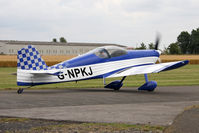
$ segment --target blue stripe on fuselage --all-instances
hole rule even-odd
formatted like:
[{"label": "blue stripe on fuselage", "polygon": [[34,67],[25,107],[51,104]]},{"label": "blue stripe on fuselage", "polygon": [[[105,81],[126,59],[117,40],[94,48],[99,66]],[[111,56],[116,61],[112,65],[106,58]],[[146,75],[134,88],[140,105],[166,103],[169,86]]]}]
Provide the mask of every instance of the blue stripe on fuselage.
[{"label": "blue stripe on fuselage", "polygon": [[139,58],[148,57],[152,57],[154,56],[159,57],[159,53],[157,51],[153,50],[129,50],[128,49],[127,54],[121,56],[109,58],[105,59],[107,58],[101,58],[97,56],[93,53],[88,53],[84,55],[77,57],[74,58],[67,61],[63,62],[64,63],[64,67],[71,68],[71,67],[75,67],[82,66],[95,64],[108,62],[115,61],[125,60]]}]

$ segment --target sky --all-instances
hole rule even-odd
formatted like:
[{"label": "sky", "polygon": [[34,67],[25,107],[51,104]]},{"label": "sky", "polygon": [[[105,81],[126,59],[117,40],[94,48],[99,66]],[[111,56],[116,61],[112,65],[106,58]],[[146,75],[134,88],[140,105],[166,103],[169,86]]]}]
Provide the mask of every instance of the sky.
[{"label": "sky", "polygon": [[186,31],[190,32],[194,29],[199,28],[199,0],[0,0],[0,40],[13,40],[36,41],[52,41],[53,38],[65,37],[68,42],[83,42],[112,43],[124,45],[131,47],[138,47],[142,42],[146,44],[155,42],[156,35],[161,34],[161,41],[160,48],[166,47],[171,43],[176,42],[177,37],[182,31]]}]

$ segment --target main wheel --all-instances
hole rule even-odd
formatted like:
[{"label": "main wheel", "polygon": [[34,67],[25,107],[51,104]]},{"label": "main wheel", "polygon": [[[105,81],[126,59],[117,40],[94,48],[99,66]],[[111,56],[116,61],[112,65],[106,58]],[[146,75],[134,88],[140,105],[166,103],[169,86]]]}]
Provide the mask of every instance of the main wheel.
[{"label": "main wheel", "polygon": [[115,91],[119,91],[121,87],[117,88],[114,88]]},{"label": "main wheel", "polygon": [[21,89],[18,89],[17,93],[20,94],[22,93],[24,89],[20,88]]}]

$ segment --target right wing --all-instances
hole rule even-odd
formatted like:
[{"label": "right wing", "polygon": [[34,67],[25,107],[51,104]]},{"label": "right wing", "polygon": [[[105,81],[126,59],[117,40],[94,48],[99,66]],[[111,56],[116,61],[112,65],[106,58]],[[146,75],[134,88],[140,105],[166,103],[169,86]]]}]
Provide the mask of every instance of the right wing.
[{"label": "right wing", "polygon": [[183,60],[185,61],[180,61],[165,63],[156,64],[148,65],[141,66],[131,67],[115,73],[107,77],[107,78],[118,77],[125,76],[134,75],[143,74],[154,73],[158,73],[164,71],[175,69],[183,66],[189,63],[189,61],[187,60]]}]

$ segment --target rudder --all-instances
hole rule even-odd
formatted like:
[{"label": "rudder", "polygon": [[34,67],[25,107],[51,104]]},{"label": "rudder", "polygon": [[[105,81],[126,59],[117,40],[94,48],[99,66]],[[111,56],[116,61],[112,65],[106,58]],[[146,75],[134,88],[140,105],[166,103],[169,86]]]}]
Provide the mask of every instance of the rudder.
[{"label": "rudder", "polygon": [[18,51],[17,60],[17,67],[18,69],[29,70],[38,70],[47,69],[48,67],[44,61],[41,57],[39,53],[36,49],[36,48],[31,45],[27,45],[29,46],[26,48],[22,48],[22,49]]}]

